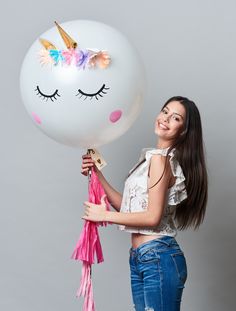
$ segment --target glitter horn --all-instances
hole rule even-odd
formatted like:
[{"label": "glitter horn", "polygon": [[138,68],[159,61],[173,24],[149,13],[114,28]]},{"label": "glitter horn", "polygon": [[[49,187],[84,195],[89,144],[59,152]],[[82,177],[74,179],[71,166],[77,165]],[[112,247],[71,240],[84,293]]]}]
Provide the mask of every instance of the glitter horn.
[{"label": "glitter horn", "polygon": [[71,48],[75,49],[77,47],[77,43],[65,32],[59,24],[55,21],[55,23],[62,38],[64,42],[68,49],[72,49]]}]

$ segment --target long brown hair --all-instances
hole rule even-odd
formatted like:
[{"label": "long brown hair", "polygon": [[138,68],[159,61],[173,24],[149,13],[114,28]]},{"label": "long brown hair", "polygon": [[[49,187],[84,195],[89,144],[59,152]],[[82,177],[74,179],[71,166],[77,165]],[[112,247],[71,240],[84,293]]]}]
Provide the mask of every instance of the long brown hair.
[{"label": "long brown hair", "polygon": [[[174,217],[176,221],[178,230],[183,230],[192,227],[196,230],[204,220],[208,196],[208,179],[206,167],[202,134],[202,128],[200,114],[198,109],[194,102],[185,97],[179,96],[173,96],[163,106],[161,110],[169,103],[173,101],[178,101],[185,107],[186,113],[186,117],[184,127],[184,131],[177,138],[173,144],[168,150],[165,162],[165,166],[162,174],[158,181],[151,187],[149,189],[155,186],[160,181],[164,174],[166,168],[168,155],[174,147],[175,149],[175,157],[182,169],[185,177],[185,185],[187,193],[187,198],[178,205],[175,211]],[[137,164],[133,170],[126,176],[129,177],[140,165],[146,161],[144,158],[142,161]]]}]

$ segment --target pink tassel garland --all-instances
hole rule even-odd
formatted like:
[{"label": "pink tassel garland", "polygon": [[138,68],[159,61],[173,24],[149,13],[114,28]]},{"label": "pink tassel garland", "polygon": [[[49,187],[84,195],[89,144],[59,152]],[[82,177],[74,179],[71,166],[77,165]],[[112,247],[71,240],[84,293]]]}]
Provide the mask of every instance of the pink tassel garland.
[{"label": "pink tassel garland", "polygon": [[[106,226],[108,223],[104,222],[97,223],[85,220],[84,226],[78,241],[71,257],[72,259],[79,260],[83,262],[81,279],[79,288],[77,292],[77,297],[84,297],[83,311],[95,311],[95,306],[94,301],[91,275],[91,266],[95,262],[94,258],[96,253],[97,263],[100,263],[104,261],[103,254],[98,231],[98,226]],[[101,203],[101,198],[105,193],[103,188],[93,167],[91,170],[91,177],[89,181],[89,197],[88,201],[92,203],[99,204]],[[109,203],[106,197],[105,199],[107,210],[109,210]]]}]

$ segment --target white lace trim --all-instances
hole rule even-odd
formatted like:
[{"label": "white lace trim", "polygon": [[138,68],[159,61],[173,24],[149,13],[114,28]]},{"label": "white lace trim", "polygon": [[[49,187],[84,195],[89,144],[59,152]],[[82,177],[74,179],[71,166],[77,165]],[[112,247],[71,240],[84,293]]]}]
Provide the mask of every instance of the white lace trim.
[{"label": "white lace trim", "polygon": [[[182,169],[178,162],[174,157],[175,148],[169,153],[170,158],[169,160],[173,176],[176,178],[175,184],[169,189],[169,197],[168,204],[171,205],[176,205],[180,203],[185,199],[187,198],[187,194],[184,181],[185,181],[185,177],[183,173]],[[153,154],[160,154],[164,156],[166,156],[169,148],[161,149],[152,149],[146,148],[142,149],[144,150],[144,155],[145,153],[145,149],[146,149],[146,161],[149,161]]]},{"label": "white lace trim", "polygon": [[[142,148],[139,162],[146,158],[146,161],[136,169],[126,181],[120,211],[125,213],[146,211],[148,202],[147,183],[147,178],[149,163],[152,155],[159,154],[166,156],[169,148],[162,149],[146,148]],[[171,188],[169,188],[165,211],[161,222],[158,227],[152,230],[143,228],[142,229],[120,225],[117,227],[121,230],[131,232],[154,235],[164,235],[175,236],[177,233],[175,225],[172,216],[173,211],[173,206],[175,206],[188,197],[187,194],[184,181],[185,179],[182,169],[178,162],[174,156],[175,148],[168,155],[172,172],[175,178],[176,178],[175,183]],[[130,173],[137,164],[129,171]]]}]

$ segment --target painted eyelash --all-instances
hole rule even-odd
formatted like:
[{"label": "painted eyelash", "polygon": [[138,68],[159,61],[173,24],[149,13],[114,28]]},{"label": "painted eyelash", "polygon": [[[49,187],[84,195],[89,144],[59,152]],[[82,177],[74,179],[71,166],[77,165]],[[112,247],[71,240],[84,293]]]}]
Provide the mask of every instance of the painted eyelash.
[{"label": "painted eyelash", "polygon": [[54,93],[50,95],[49,95],[42,93],[42,92],[39,88],[39,86],[37,86],[35,90],[35,91],[39,93],[36,94],[40,97],[42,97],[43,101],[46,97],[46,102],[50,97],[51,101],[57,100],[56,96],[60,97],[59,92],[58,94],[58,89],[56,89]]},{"label": "painted eyelash", "polygon": [[79,98],[85,97],[84,98],[85,101],[87,98],[88,97],[90,97],[90,101],[94,96],[97,100],[99,99],[98,96],[103,97],[102,93],[103,94],[107,94],[107,92],[105,92],[111,88],[105,86],[105,84],[103,84],[103,86],[95,93],[91,93],[93,94],[86,93],[80,89],[78,90],[78,94],[76,94],[76,96],[80,95]]}]

